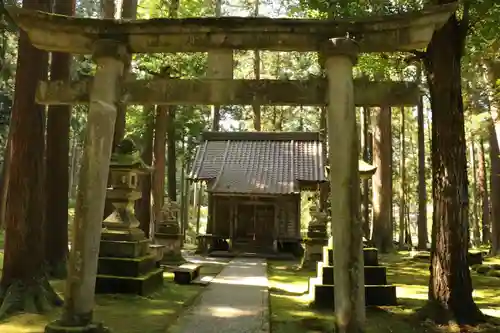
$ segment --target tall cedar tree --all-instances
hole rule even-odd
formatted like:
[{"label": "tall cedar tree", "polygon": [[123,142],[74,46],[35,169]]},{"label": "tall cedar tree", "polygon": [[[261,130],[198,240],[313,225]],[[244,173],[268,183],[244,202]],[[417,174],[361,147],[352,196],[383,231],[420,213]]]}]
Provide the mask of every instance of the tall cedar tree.
[{"label": "tall cedar tree", "polygon": [[[46,238],[45,247],[45,256],[49,275],[56,278],[64,278],[66,273],[66,262],[68,251],[68,204],[69,168],[69,138],[71,111],[71,105],[54,105],[49,107],[47,117],[46,178],[47,201],[45,209],[45,234]],[[70,74],[71,54],[52,52],[50,71],[50,80],[69,80]],[[54,9],[54,13],[72,16],[75,10],[76,0],[57,0]]]},{"label": "tall cedar tree", "polygon": [[[465,7],[463,17],[460,21],[454,13],[440,30],[436,30],[427,49],[423,56],[431,98],[432,118],[432,167],[433,218],[430,273],[428,303],[421,313],[439,322],[456,322],[460,324],[475,324],[485,319],[472,299],[472,282],[467,262],[468,242],[468,190],[463,104],[461,86],[461,63],[468,26],[468,11]],[[451,3],[449,0],[442,1],[438,4]]]},{"label": "tall cedar tree", "polygon": [[[48,57],[46,52],[35,49],[24,32],[20,32],[14,102],[10,128],[12,133],[9,189],[7,195],[6,220],[6,236],[3,269],[0,284],[2,305],[0,309],[0,317],[19,312],[42,312],[52,305],[60,305],[61,301],[52,289],[46,277],[44,263],[44,196],[43,192],[44,178],[44,107],[35,103],[35,92],[38,80],[45,78],[47,74]],[[24,0],[23,7],[27,9],[49,11],[51,0]]]}]

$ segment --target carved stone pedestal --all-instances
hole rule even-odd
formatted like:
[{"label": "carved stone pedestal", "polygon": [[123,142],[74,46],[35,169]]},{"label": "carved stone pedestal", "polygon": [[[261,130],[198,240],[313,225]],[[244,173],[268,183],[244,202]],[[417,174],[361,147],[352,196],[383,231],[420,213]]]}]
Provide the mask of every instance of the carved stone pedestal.
[{"label": "carved stone pedestal", "polygon": [[146,295],[154,291],[163,284],[163,269],[159,267],[155,254],[150,252],[150,240],[146,239],[143,231],[139,229],[139,222],[136,218],[133,211],[133,202],[140,198],[141,194],[137,189],[138,173],[149,170],[138,157],[134,158],[133,152],[127,151],[134,146],[129,141],[123,140],[119,151],[113,155],[110,167],[111,187],[108,191],[107,196],[113,203],[115,209],[113,213],[105,219],[100,245],[98,272],[96,283],[96,293],[120,293]]},{"label": "carved stone pedestal", "polygon": [[156,228],[154,236],[154,242],[164,246],[162,262],[169,263],[177,263],[185,261],[181,254],[182,242],[182,236],[177,218],[179,210],[178,205],[174,202],[167,200],[162,208],[161,215],[155,226]]}]

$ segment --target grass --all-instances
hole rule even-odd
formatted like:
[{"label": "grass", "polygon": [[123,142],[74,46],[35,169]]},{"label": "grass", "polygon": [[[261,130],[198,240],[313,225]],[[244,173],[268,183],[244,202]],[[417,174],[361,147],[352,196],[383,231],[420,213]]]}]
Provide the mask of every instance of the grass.
[{"label": "grass", "polygon": [[[102,322],[114,332],[133,333],[165,333],[167,329],[181,312],[196,299],[197,295],[203,290],[203,286],[193,285],[178,285],[173,283],[173,273],[164,273],[164,285],[162,289],[147,297],[128,295],[96,295],[94,314],[95,320]],[[43,333],[45,325],[52,320],[59,318],[62,309],[54,309],[53,311],[44,315],[26,314],[21,314],[10,318],[6,321],[0,323],[0,333]],[[222,265],[210,264],[201,268],[201,275],[207,275],[217,274],[222,269]],[[64,281],[53,281],[52,283],[57,292],[62,293],[64,286]]]},{"label": "grass", "polygon": [[[398,306],[367,309],[366,333],[404,332],[413,333],[460,332],[459,328],[447,327],[437,327],[428,322],[423,323],[417,322],[412,314],[425,303],[427,296],[427,287],[429,276],[428,263],[409,260],[408,251],[381,257],[382,264],[388,266],[388,282],[397,286]],[[306,292],[308,278],[315,276],[315,272],[299,271],[296,263],[274,261],[269,263],[271,321],[272,333],[279,333],[332,332],[335,318],[330,311],[316,311],[309,306],[310,298]],[[474,286],[474,297],[476,302],[485,313],[491,316],[500,317],[500,279],[472,273]],[[483,325],[469,332],[489,333],[500,332],[499,328],[491,325]],[[489,262],[500,261],[500,259],[491,258]]]}]

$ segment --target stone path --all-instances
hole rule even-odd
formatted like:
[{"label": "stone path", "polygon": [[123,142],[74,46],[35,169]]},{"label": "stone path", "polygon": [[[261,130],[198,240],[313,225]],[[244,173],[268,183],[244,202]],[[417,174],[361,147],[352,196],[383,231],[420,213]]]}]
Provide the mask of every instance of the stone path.
[{"label": "stone path", "polygon": [[269,333],[269,323],[267,265],[265,259],[249,258],[235,258],[230,262],[202,293],[197,301],[178,321],[169,331],[169,333]]}]

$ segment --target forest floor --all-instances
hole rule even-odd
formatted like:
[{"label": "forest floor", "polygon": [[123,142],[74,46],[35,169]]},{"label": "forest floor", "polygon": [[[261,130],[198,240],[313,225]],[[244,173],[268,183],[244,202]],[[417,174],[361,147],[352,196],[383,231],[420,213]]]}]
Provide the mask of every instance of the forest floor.
[{"label": "forest floor", "polygon": [[[381,264],[387,266],[388,282],[397,286],[398,306],[367,309],[367,322],[366,333],[406,332],[410,333],[463,332],[491,333],[500,331],[500,326],[486,324],[467,331],[461,330],[457,327],[438,327],[429,322],[417,322],[413,313],[422,306],[427,298],[427,288],[429,276],[428,263],[420,261],[410,260],[408,251],[395,254],[381,256]],[[309,306],[310,300],[307,290],[307,282],[309,277],[315,276],[315,271],[304,271],[298,270],[298,262],[268,261],[268,268],[270,285],[271,333],[333,332],[334,318],[331,312],[321,312],[313,309]],[[485,276],[472,272],[474,287],[474,299],[483,312],[490,316],[500,318],[500,278]],[[485,261],[500,263],[500,258],[490,258]]]},{"label": "forest floor", "polygon": [[[122,295],[96,295],[94,314],[95,321],[103,323],[114,332],[139,333],[165,333],[169,327],[183,311],[195,301],[204,287],[199,285],[178,285],[173,282],[173,274],[166,272],[164,276],[164,285],[162,289],[147,297]],[[58,318],[62,310],[58,308],[44,315],[28,314],[22,314],[8,318],[6,321],[0,322],[0,333],[43,333],[45,325],[50,321]],[[222,270],[223,264],[204,264],[201,270],[201,275],[216,275]],[[62,295],[64,287],[64,281],[52,281],[51,283],[57,292]]]}]

